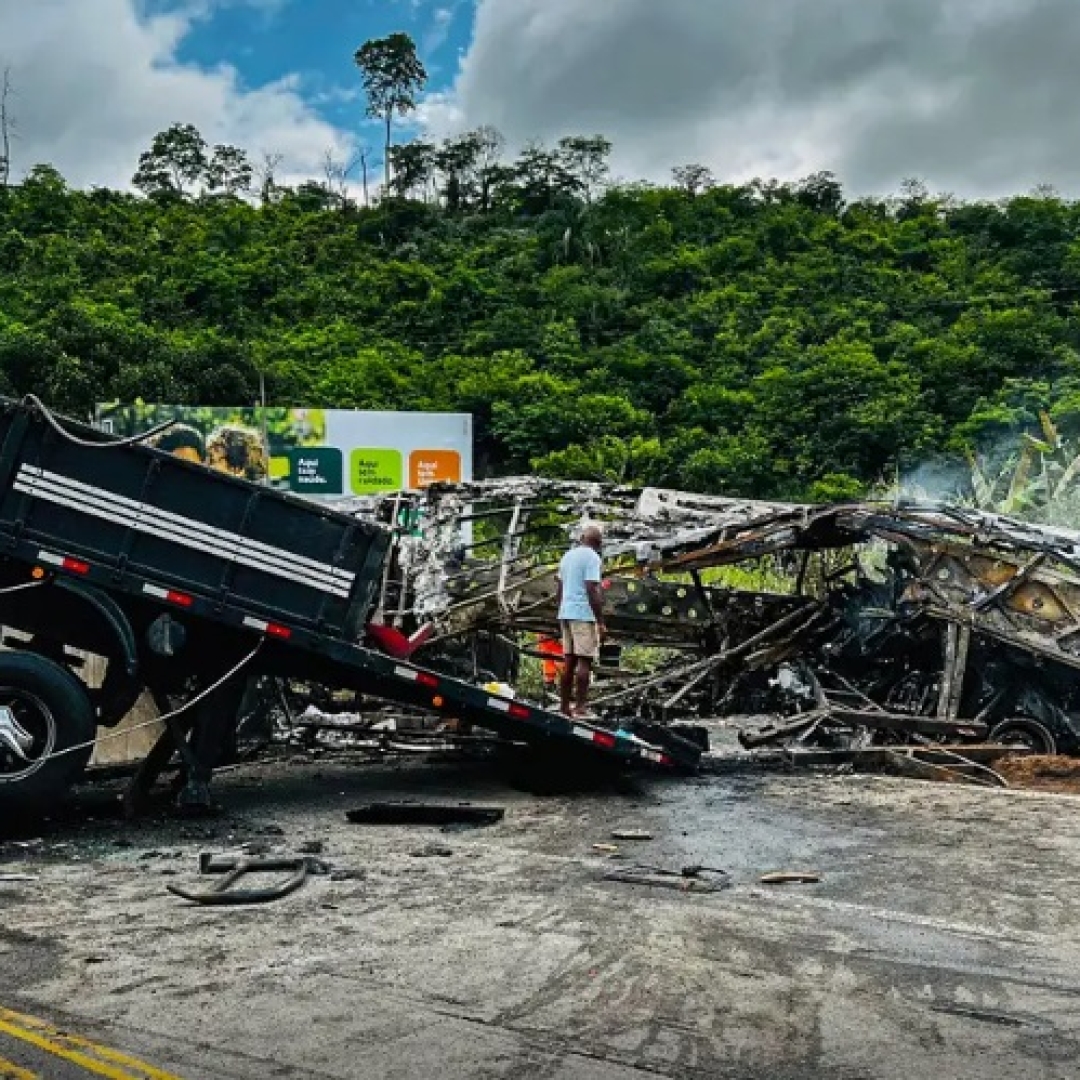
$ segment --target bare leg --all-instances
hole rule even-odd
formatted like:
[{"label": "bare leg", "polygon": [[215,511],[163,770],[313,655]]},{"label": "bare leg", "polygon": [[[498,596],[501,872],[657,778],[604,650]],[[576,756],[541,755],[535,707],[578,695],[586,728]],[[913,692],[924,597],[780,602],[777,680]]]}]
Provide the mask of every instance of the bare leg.
[{"label": "bare leg", "polygon": [[577,659],[573,654],[567,654],[564,658],[560,679],[560,695],[561,711],[563,715],[570,716]]},{"label": "bare leg", "polygon": [[574,687],[576,695],[576,706],[578,714],[586,712],[587,707],[587,701],[590,685],[593,659],[584,657],[578,657],[574,681]]}]

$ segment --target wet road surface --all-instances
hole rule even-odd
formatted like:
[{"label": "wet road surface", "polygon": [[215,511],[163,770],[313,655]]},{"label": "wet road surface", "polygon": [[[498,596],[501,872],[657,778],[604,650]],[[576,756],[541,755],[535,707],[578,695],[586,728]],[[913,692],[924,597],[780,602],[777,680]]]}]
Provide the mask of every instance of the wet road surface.
[{"label": "wet road surface", "polygon": [[[858,777],[768,774],[645,783],[626,791],[543,798],[516,791],[482,766],[408,765],[351,769],[325,761],[264,767],[223,776],[217,793],[228,812],[214,823],[71,821],[0,846],[0,871],[31,872],[36,881],[0,887],[0,1004],[37,1017],[58,1009],[78,1030],[183,1080],[250,1077],[614,1079],[643,1077],[872,1080],[914,1076],[1073,1080],[1080,1052],[1080,800]],[[165,892],[169,881],[196,881],[197,853],[254,842],[289,851],[315,839],[338,872],[269,907],[211,911],[192,907]],[[507,807],[500,825],[468,831],[348,825],[343,811],[364,801],[395,798],[468,800]],[[692,863],[725,868],[732,886],[712,894],[613,882],[604,875],[633,863],[676,872]],[[760,875],[775,870],[814,870],[822,876],[817,885],[764,886]],[[647,832],[650,840],[616,841],[617,830]]]}]

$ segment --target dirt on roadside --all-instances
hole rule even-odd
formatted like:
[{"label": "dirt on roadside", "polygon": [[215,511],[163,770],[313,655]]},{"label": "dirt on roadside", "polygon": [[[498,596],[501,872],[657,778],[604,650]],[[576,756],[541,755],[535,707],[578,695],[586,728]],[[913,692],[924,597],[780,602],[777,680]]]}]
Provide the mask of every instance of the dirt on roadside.
[{"label": "dirt on roadside", "polygon": [[1080,759],[1062,756],[1017,756],[1005,758],[995,764],[994,768],[1012,787],[1080,795]]}]

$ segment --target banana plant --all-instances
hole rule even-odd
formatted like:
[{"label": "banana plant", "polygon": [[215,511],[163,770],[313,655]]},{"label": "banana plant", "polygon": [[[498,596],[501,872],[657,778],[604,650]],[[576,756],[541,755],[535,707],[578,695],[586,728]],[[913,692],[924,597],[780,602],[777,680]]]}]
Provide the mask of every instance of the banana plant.
[{"label": "banana plant", "polygon": [[966,501],[975,508],[1030,518],[1048,523],[1078,525],[1076,504],[1080,496],[1080,448],[1067,442],[1061,435],[1049,414],[1044,411],[1039,414],[1039,434],[1024,434],[1017,449],[1002,466],[992,471],[988,464],[970,453],[971,497]]}]

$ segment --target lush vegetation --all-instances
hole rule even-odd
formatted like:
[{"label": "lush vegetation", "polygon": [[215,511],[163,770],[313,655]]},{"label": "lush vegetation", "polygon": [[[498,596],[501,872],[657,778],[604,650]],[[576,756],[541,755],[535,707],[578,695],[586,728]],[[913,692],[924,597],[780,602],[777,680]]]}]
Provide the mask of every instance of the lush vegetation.
[{"label": "lush vegetation", "polygon": [[1080,435],[1080,207],[1046,192],[993,204],[960,204],[908,183],[895,199],[850,201],[827,173],[793,184],[720,185],[696,165],[676,169],[670,186],[608,184],[608,143],[600,137],[572,138],[507,159],[496,132],[477,131],[440,145],[416,142],[392,148],[392,194],[368,207],[335,167],[322,179],[287,189],[233,147],[207,147],[196,130],[179,126],[159,136],[136,167],[140,193],[73,190],[47,165],[0,189],[0,392],[16,396],[33,390],[69,414],[87,415],[97,401],[116,399],[232,406],[256,401],[261,376],[272,404],[320,407],[463,410],[476,414],[480,467],[488,473],[530,470],[576,478],[603,478],[763,497],[844,497],[927,464],[1010,445],[1050,424],[1064,446]]}]

